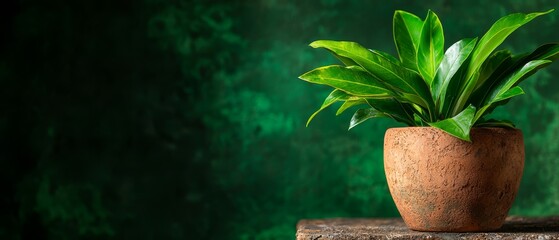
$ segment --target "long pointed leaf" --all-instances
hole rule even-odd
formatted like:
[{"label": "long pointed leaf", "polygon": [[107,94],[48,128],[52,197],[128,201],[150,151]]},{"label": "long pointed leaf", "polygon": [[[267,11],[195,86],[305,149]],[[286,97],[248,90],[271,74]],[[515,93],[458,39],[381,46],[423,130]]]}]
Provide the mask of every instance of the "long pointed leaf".
[{"label": "long pointed leaf", "polygon": [[471,55],[470,55],[450,80],[446,89],[442,94],[445,94],[444,101],[440,101],[440,105],[442,105],[440,112],[439,120],[449,118],[454,116],[458,113],[453,112],[461,92],[461,87],[466,80],[465,75],[467,74],[468,64],[471,59]]},{"label": "long pointed leaf", "polygon": [[[489,93],[493,90],[494,86],[512,74],[513,71],[516,70],[519,59],[517,56],[513,56],[507,51],[498,51],[486,60],[486,62],[479,75],[484,75],[484,77],[479,77],[480,82],[483,81],[472,94],[471,94],[467,103],[475,106],[479,108],[483,106]],[[486,77],[486,75],[490,75],[486,79],[481,79]]]},{"label": "long pointed leaf", "polygon": [[430,85],[435,75],[437,68],[442,60],[444,55],[444,35],[442,25],[439,19],[435,13],[429,10],[428,14],[422,28],[419,45],[417,51],[417,68],[419,72],[428,85]]},{"label": "long pointed leaf", "polygon": [[399,122],[403,123],[409,126],[413,126],[414,124],[413,111],[411,105],[406,103],[402,103],[398,101],[393,98],[387,98],[385,99],[367,99],[368,104],[375,109],[389,116],[395,120]]},{"label": "long pointed leaf", "polygon": [[346,67],[334,65],[332,66],[327,66],[318,68],[304,74],[299,77],[301,79],[313,83],[327,85],[339,89],[352,95],[358,96],[377,97],[381,98],[385,97],[389,97],[394,94],[389,90],[377,79],[359,67]]},{"label": "long pointed leaf", "polygon": [[530,54],[525,54],[511,58],[509,51],[498,51],[491,55],[486,61],[482,67],[481,71],[482,75],[491,75],[485,80],[481,75],[478,81],[478,85],[479,85],[470,97],[468,103],[480,108],[485,103],[486,99],[493,88],[512,74],[530,61],[537,60],[556,60],[559,56],[559,43],[552,43],[550,44],[546,44],[539,47]]},{"label": "long pointed leaf", "polygon": [[524,94],[524,92],[522,88],[518,86],[516,86],[495,98],[491,103],[483,106],[484,107],[479,108],[475,115],[474,122],[476,123],[485,116],[492,112],[494,109],[500,105],[504,105],[511,98],[520,95]]},{"label": "long pointed leaf", "polygon": [[341,114],[346,110],[354,106],[366,104],[368,104],[367,100],[363,98],[355,98],[353,99],[349,99],[344,102],[338,109],[336,113],[337,116]]},{"label": "long pointed leaf", "polygon": [[438,128],[450,134],[451,135],[463,140],[470,142],[470,130],[474,123],[473,119],[474,120],[476,109],[474,106],[470,105],[460,113],[452,118],[447,119],[437,122],[428,124],[433,127]]},{"label": "long pointed leaf", "polygon": [[538,58],[538,59],[551,60],[555,60],[559,59],[559,43],[550,43],[552,44],[547,44],[539,47],[536,51],[541,50],[541,52],[545,52],[540,56]]},{"label": "long pointed leaf", "polygon": [[309,45],[316,48],[321,47],[330,50],[341,56],[350,58],[357,63],[372,75],[381,81],[392,90],[400,94],[400,100],[408,101],[419,105],[427,109],[431,109],[433,104],[428,87],[418,74],[401,66],[394,64],[389,60],[378,54],[373,53],[357,43],[351,42],[320,40]]},{"label": "long pointed leaf", "polygon": [[471,95],[478,85],[478,81],[480,73],[479,70],[482,65],[494,50],[513,32],[520,27],[531,21],[535,18],[549,13],[554,10],[550,10],[546,12],[539,12],[527,14],[519,13],[508,15],[496,21],[481,39],[472,54],[472,59],[470,62],[469,68],[465,78],[466,80],[461,89],[460,94],[454,108],[453,113],[455,113],[464,107],[469,100]]},{"label": "long pointed leaf", "polygon": [[520,87],[514,87],[524,79],[533,74],[538,70],[552,62],[549,60],[535,60],[529,62],[520,69],[515,72],[509,77],[503,81],[499,82],[497,86],[492,86],[486,97],[483,97],[484,100],[483,107],[478,110],[475,117],[476,121],[481,118],[488,113],[490,113],[486,111],[495,107],[495,105],[502,101],[521,94],[524,93]]},{"label": "long pointed leaf", "polygon": [[348,99],[352,96],[340,90],[336,89],[335,89],[326,97],[321,107],[310,116],[307,121],[306,125],[308,128],[308,126],[314,117],[320,112],[334,103],[338,101],[343,101]]},{"label": "long pointed leaf", "polygon": [[348,57],[341,56],[330,50],[328,50],[331,54],[343,63],[344,65],[349,66],[357,66],[359,65],[350,58],[346,58]]},{"label": "long pointed leaf", "polygon": [[486,120],[482,119],[474,125],[477,127],[498,127],[511,128],[515,128],[515,126],[512,122],[505,120],[500,120],[490,119]]},{"label": "long pointed leaf", "polygon": [[419,44],[419,40],[422,26],[423,26],[423,22],[420,18],[413,14],[400,10],[395,11],[393,19],[393,30],[394,40],[398,53],[400,60],[404,66],[410,69],[417,71],[417,48]]},{"label": "long pointed leaf", "polygon": [[471,62],[467,77],[471,77],[474,72],[478,70],[488,56],[512,33],[517,29],[539,16],[547,14],[553,11],[553,9],[545,12],[539,12],[527,14],[519,13],[513,14],[503,17],[493,24],[491,28],[487,32],[481,39],[473,54],[473,59]]},{"label": "long pointed leaf", "polygon": [[453,95],[457,93],[451,92],[447,92],[447,88],[451,80],[459,69],[469,56],[475,46],[477,39],[464,39],[459,41],[454,44],[447,50],[443,59],[439,66],[435,77],[431,85],[431,89],[433,97],[437,106],[441,106],[437,110],[441,110],[442,106],[442,102],[446,102],[445,101],[447,93]]},{"label": "long pointed leaf", "polygon": [[492,55],[491,54],[488,58],[480,68],[480,75],[477,81],[476,86],[473,90],[479,89],[495,72],[499,73],[500,72],[505,72],[507,68],[511,67],[512,63],[512,53],[508,50],[502,50],[494,52]]},{"label": "long pointed leaf", "polygon": [[391,63],[395,65],[396,65],[400,66],[401,64],[398,59],[391,55],[385,52],[383,52],[378,50],[368,49],[373,53],[379,55],[383,57]]},{"label": "long pointed leaf", "polygon": [[419,115],[420,114],[415,113],[413,114],[415,125],[416,126],[426,126],[428,125],[426,120]]},{"label": "long pointed leaf", "polygon": [[[491,55],[482,66],[481,70],[483,75],[491,74],[489,78],[495,78],[499,79],[505,77],[527,63],[534,60],[556,60],[559,56],[559,43],[549,43],[543,45],[539,47],[529,54],[525,53],[518,56],[511,57],[511,53],[506,50],[498,51]],[[485,81],[482,82],[482,77],[481,75],[477,85],[481,85],[485,83]],[[500,65],[492,69],[487,66],[499,64]],[[504,56],[496,56],[500,54]],[[491,81],[490,84],[494,84]],[[501,63],[494,63],[499,62]]]},{"label": "long pointed leaf", "polygon": [[512,98],[513,97],[524,94],[525,93],[521,87],[520,86],[516,86],[495,97],[492,102],[497,102]]},{"label": "long pointed leaf", "polygon": [[352,59],[340,56],[334,53],[333,54],[334,56],[343,63],[347,66],[356,66],[359,65],[352,60]]},{"label": "long pointed leaf", "polygon": [[372,108],[367,108],[369,109],[360,109],[356,111],[352,118],[350,122],[350,125],[348,129],[349,130],[358,125],[371,118],[384,117],[390,117],[383,113],[378,111],[377,110]]},{"label": "long pointed leaf", "polygon": [[533,60],[535,61],[530,61],[504,81],[500,82],[497,86],[493,86],[488,98],[487,97],[486,103],[492,101],[496,98],[503,94],[514,86],[518,85],[519,82],[533,74],[538,70],[552,62],[549,60]]}]

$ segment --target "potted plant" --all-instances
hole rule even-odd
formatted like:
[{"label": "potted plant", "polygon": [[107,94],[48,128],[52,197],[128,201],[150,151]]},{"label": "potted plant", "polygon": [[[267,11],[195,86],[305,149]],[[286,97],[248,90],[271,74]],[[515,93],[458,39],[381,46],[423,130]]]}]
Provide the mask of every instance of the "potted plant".
[{"label": "potted plant", "polygon": [[544,12],[511,14],[500,19],[480,38],[465,38],[451,45],[445,52],[443,28],[437,15],[430,10],[424,20],[406,11],[396,11],[393,20],[393,32],[398,58],[381,51],[368,49],[355,42],[321,40],[311,43],[310,47],[327,49],[344,64],[320,67],[304,74],[299,78],[310,83],[326,85],[334,88],[322,105],[307,121],[307,126],[317,113],[337,102],[343,102],[337,112],[337,116],[352,106],[362,105],[366,107],[357,110],[350,121],[350,129],[370,118],[385,117],[391,118],[408,126],[388,129],[385,135],[384,152],[384,166],[389,188],[398,209],[409,228],[424,231],[486,231],[498,229],[502,226],[518,190],[524,164],[524,145],[521,131],[508,121],[491,119],[487,117],[495,108],[508,102],[511,98],[525,93],[519,83],[559,57],[559,43],[544,44],[530,53],[514,55],[508,50],[497,50],[498,46],[515,30],[539,16],[547,14],[551,11]]}]

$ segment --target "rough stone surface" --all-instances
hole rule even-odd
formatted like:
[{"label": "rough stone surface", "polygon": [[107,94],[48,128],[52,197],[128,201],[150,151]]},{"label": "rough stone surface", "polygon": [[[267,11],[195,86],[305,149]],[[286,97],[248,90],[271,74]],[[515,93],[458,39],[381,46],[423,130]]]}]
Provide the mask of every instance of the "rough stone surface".
[{"label": "rough stone surface", "polygon": [[430,232],[419,232],[408,229],[402,220],[398,218],[388,219],[353,219],[343,218],[333,219],[301,220],[297,225],[296,240],[323,240],[327,239],[350,240],[395,239],[433,239],[437,240],[456,239],[524,239],[528,240],[535,239],[540,240],[555,239],[559,239],[559,216],[555,217],[535,218],[508,217],[501,229],[492,232],[462,233]]},{"label": "rough stone surface", "polygon": [[501,227],[513,202],[519,187],[524,164],[524,145],[521,131],[516,129],[492,128],[475,128],[471,130],[471,142],[466,142],[437,129],[429,127],[389,128],[385,134],[384,157],[384,166],[390,192],[403,219],[409,227],[415,230],[455,232],[476,231],[489,231]]}]

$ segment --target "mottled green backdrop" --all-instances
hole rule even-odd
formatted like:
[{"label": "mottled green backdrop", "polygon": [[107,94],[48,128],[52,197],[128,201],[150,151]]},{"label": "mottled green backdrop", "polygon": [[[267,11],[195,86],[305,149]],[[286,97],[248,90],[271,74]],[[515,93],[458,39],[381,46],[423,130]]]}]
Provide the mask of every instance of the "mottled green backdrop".
[{"label": "mottled green backdrop", "polygon": [[[559,7],[557,0],[520,1],[450,0],[421,1],[405,0],[381,1],[333,0],[310,1],[266,0],[226,1],[183,1],[129,0],[115,1],[9,0],[0,7],[0,93],[2,110],[0,116],[0,239],[294,239],[296,221],[302,218],[342,217],[390,217],[399,215],[388,193],[382,166],[383,130],[398,124],[383,119],[370,121],[348,132],[349,113],[336,118],[333,109],[321,113],[307,129],[303,124],[330,90],[300,81],[297,76],[315,67],[336,62],[327,52],[310,48],[306,45],[316,39],[353,40],[368,47],[395,53],[391,33],[391,20],[394,9],[404,9],[424,17],[428,8],[438,13],[447,34],[447,46],[460,38],[482,35],[496,19],[509,13],[545,10]],[[511,214],[537,216],[559,214],[559,81],[559,64],[555,64],[523,84],[526,93],[495,114],[513,120],[524,132],[527,152],[525,174]],[[504,44],[516,53],[530,50],[542,43],[559,40],[559,11],[536,20],[512,35]]]}]

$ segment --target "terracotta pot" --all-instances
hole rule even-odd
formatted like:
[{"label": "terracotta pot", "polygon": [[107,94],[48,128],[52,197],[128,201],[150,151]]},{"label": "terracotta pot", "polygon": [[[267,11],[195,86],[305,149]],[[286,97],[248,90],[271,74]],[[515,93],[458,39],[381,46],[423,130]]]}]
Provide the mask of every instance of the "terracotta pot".
[{"label": "terracotta pot", "polygon": [[475,128],[471,130],[471,142],[463,141],[435,128],[427,127],[389,128],[385,134],[384,153],[384,166],[390,192],[403,219],[410,229],[422,231],[439,231],[454,232],[487,231],[500,229],[517,194],[524,165],[524,146],[522,132],[517,129],[491,128]]}]

